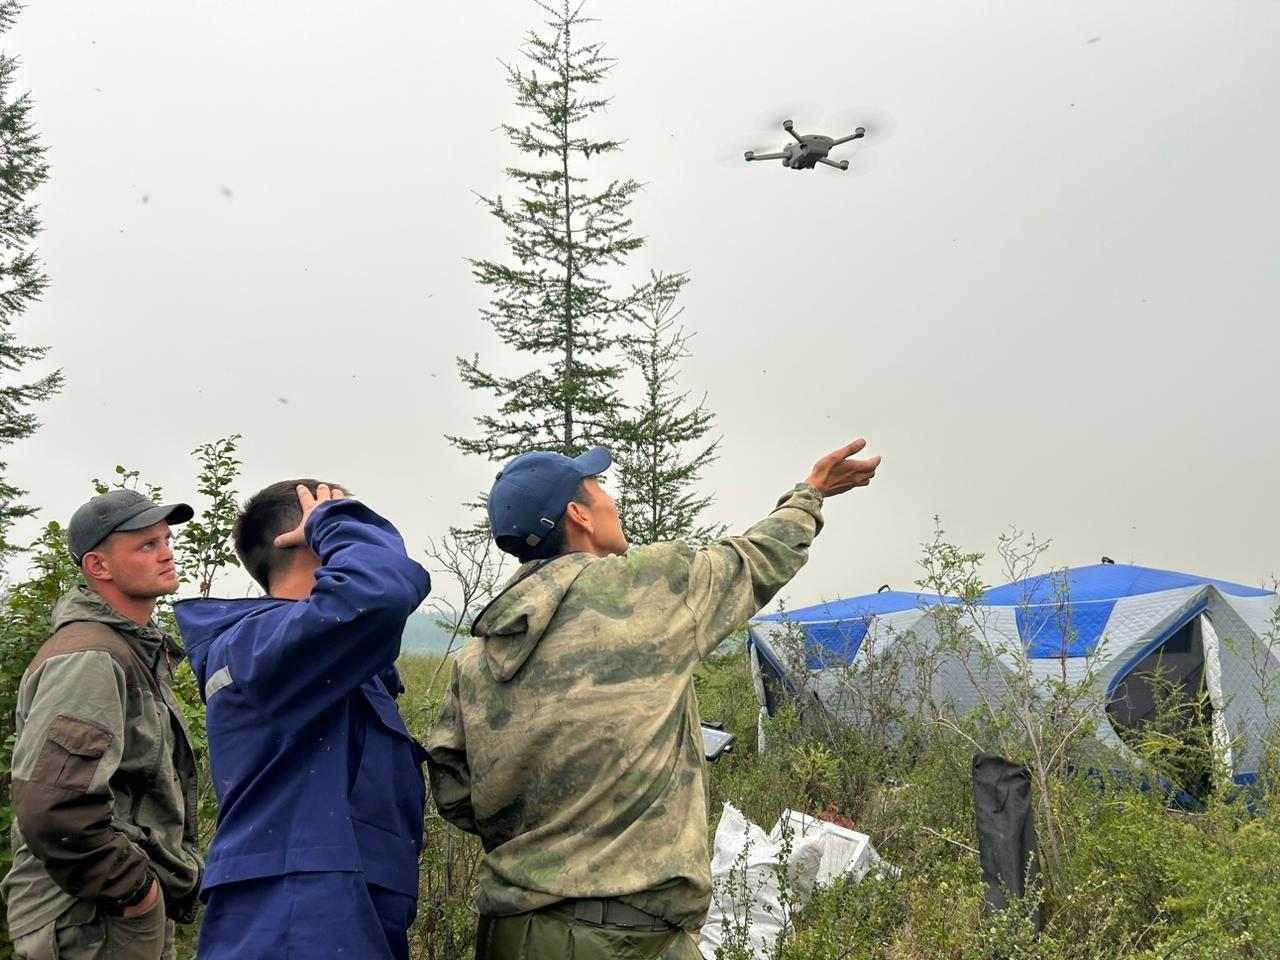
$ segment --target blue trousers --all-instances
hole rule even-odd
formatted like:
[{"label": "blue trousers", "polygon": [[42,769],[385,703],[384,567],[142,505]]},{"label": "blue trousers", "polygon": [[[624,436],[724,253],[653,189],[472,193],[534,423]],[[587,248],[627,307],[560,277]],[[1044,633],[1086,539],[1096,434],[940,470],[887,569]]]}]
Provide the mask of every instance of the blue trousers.
[{"label": "blue trousers", "polygon": [[199,960],[254,960],[272,958],[342,958],[346,960],[409,960],[407,932],[416,914],[417,899],[366,883],[363,874],[352,872],[298,873],[221,885],[210,890],[201,926],[198,953]]}]

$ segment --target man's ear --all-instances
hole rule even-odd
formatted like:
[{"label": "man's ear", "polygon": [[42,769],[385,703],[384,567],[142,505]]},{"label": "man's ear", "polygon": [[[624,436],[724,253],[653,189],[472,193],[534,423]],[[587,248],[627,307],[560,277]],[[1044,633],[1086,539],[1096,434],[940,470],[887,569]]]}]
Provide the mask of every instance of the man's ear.
[{"label": "man's ear", "polygon": [[588,508],[572,500],[568,505],[565,516],[568,521],[589,534],[593,529],[593,521]]},{"label": "man's ear", "polygon": [[105,582],[113,579],[107,558],[102,554],[95,551],[91,551],[82,558],[81,569],[86,578],[91,581]]}]

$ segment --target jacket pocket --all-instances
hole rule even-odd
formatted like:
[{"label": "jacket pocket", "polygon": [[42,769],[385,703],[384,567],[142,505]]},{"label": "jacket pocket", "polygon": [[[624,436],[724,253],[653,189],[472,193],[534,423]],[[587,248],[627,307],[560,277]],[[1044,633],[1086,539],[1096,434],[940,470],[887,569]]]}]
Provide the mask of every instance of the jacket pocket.
[{"label": "jacket pocket", "polygon": [[31,781],[58,788],[72,793],[81,794],[88,790],[102,758],[114,738],[111,732],[93,723],[59,714],[48,729],[45,742],[36,761]]}]

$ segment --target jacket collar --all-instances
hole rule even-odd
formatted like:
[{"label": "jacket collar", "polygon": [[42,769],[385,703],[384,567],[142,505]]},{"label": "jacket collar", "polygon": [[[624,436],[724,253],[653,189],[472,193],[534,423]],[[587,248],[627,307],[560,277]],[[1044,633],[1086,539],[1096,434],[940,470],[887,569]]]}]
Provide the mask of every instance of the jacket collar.
[{"label": "jacket collar", "polygon": [[54,607],[52,625],[55,632],[63,627],[76,622],[95,622],[108,626],[124,637],[146,663],[153,664],[163,647],[181,656],[182,649],[162,631],[154,619],[146,624],[139,624],[118,612],[99,595],[85,584],[79,584],[63,595]]}]

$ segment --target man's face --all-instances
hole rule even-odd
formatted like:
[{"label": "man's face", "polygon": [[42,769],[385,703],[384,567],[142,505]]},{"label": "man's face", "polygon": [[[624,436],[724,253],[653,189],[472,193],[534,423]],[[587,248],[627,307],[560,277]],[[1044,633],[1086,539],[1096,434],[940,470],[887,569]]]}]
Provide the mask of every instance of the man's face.
[{"label": "man's face", "polygon": [[591,498],[591,504],[583,508],[591,515],[593,526],[592,539],[604,554],[624,555],[629,547],[619,519],[616,504],[595,478],[586,478],[583,483]]},{"label": "man's face", "polygon": [[171,532],[168,522],[162,521],[149,527],[135,531],[118,531],[110,535],[105,542],[93,551],[101,557],[110,580],[126,596],[137,599],[152,599],[173,593],[178,589],[179,580],[170,543]]}]

